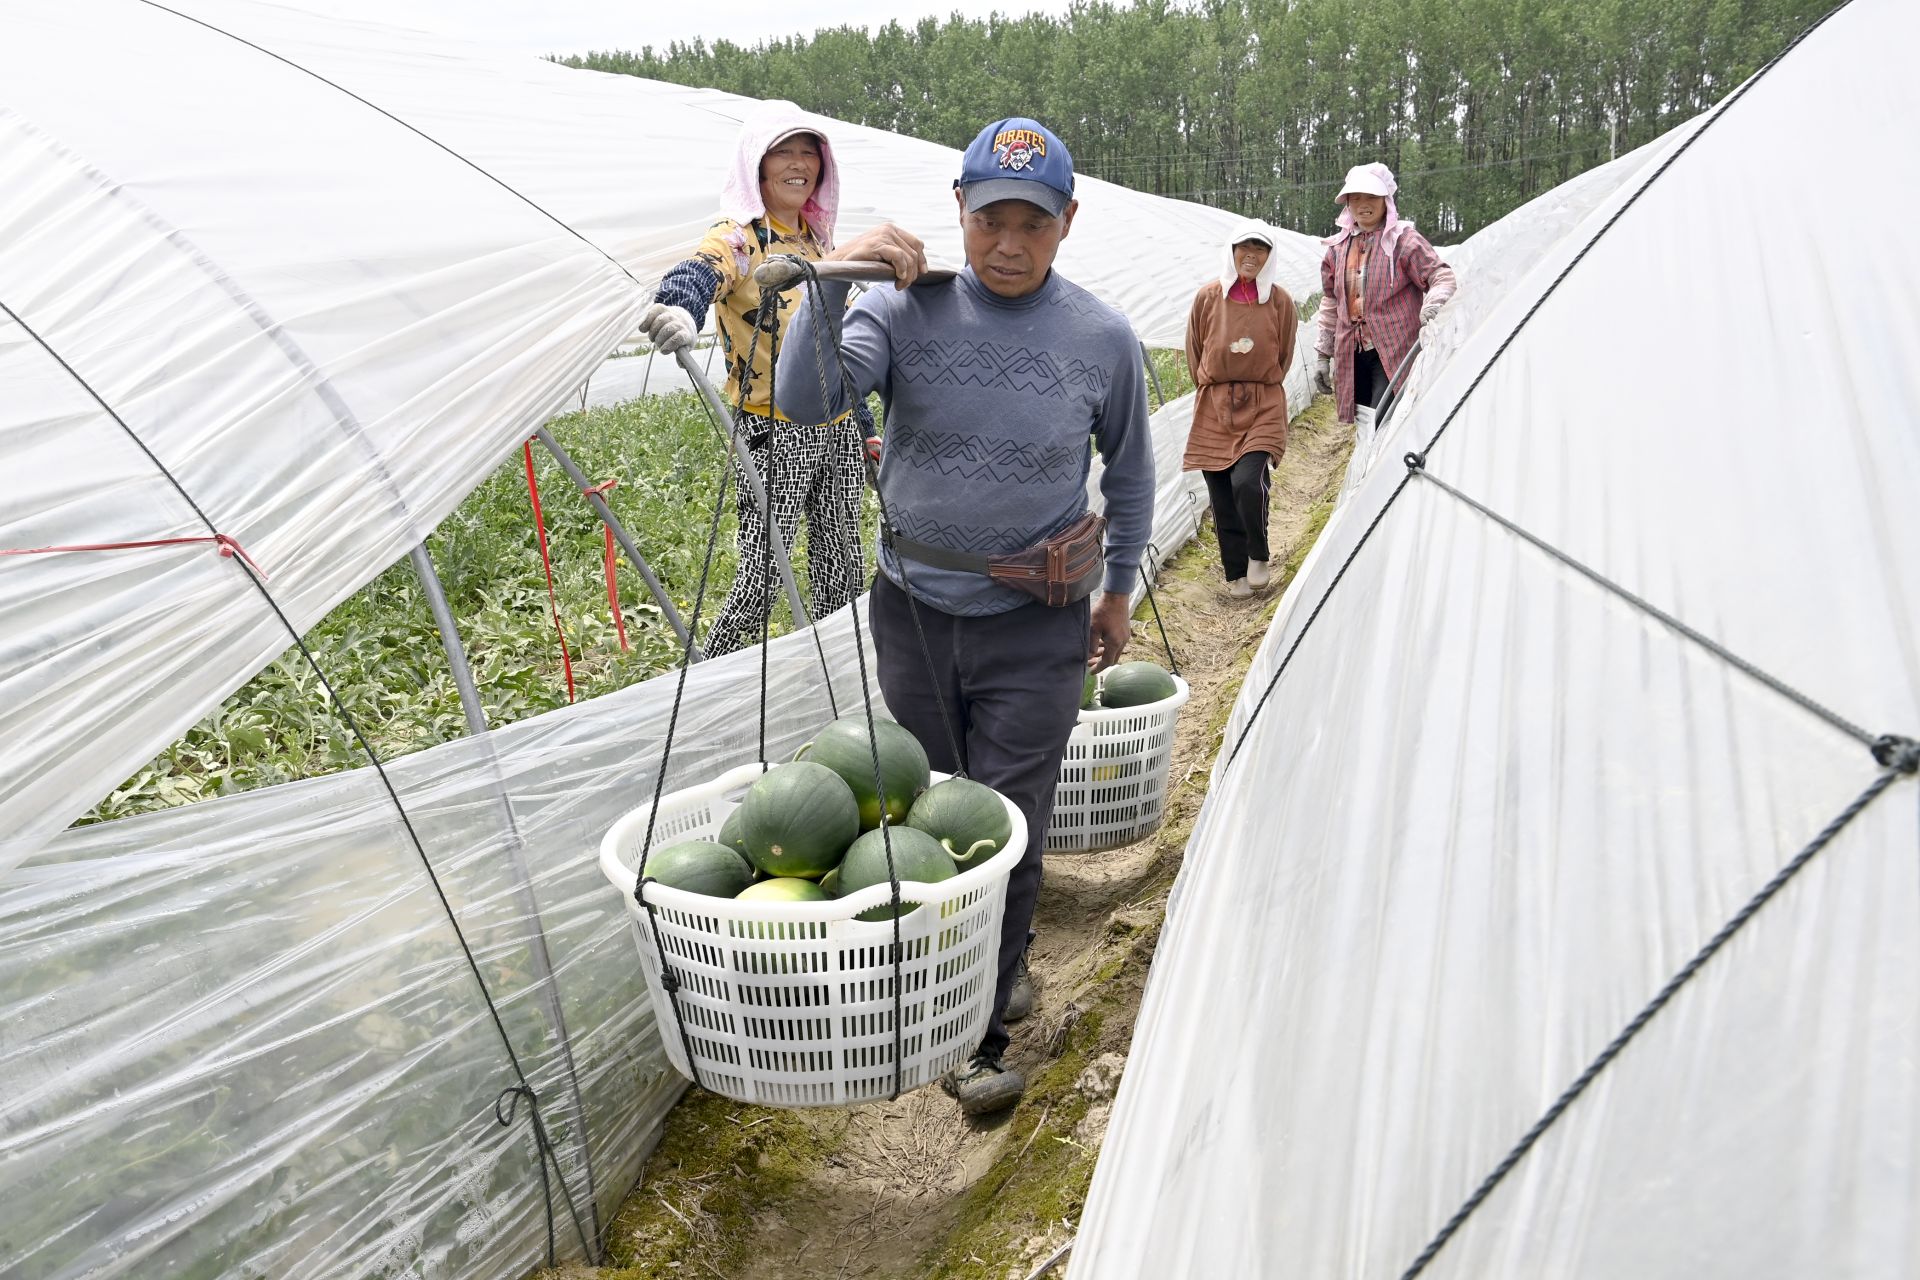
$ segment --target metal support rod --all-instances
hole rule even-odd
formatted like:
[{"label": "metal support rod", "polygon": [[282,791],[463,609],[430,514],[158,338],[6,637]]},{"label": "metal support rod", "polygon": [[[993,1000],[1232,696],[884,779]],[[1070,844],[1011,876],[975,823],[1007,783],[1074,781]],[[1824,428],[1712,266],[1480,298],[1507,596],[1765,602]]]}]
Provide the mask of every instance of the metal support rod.
[{"label": "metal support rod", "polygon": [[[891,283],[896,279],[893,267],[884,261],[813,261],[812,274],[821,281],[840,281],[852,283]],[[783,254],[768,258],[753,270],[754,278],[761,288],[782,292],[798,284],[806,274],[806,267],[792,255]],[[915,287],[948,283],[958,275],[957,270],[930,264],[914,281]]]},{"label": "metal support rod", "polygon": [[411,549],[410,556],[413,568],[429,603],[462,705],[469,733],[477,735],[486,733],[488,728],[484,712],[458,630],[443,588],[424,542]]},{"label": "metal support rod", "polygon": [[478,694],[451,609],[424,541],[411,549],[410,560],[428,600],[458,690],[468,728],[488,764],[491,798],[498,810],[514,876],[514,886],[520,910],[529,930],[526,940],[538,990],[563,1055],[574,1123],[587,1182],[588,1212],[596,1242],[599,1237],[597,1194],[586,1113],[560,994],[527,859],[525,842],[515,817]]},{"label": "metal support rod", "polygon": [[1037,1280],[1052,1273],[1060,1263],[1066,1259],[1073,1249],[1077,1237],[1067,1241],[1055,1249],[1036,1269],[1029,1273],[1027,1280]]},{"label": "metal support rod", "polygon": [[[692,356],[690,348],[682,347],[674,355],[719,423],[724,423],[752,500],[766,520],[770,545],[775,554],[775,562],[787,595],[796,629],[811,625],[812,619],[797,585],[784,535],[774,515],[767,492],[744,439],[734,427],[734,416]],[[750,572],[750,566],[741,565],[737,572]]]},{"label": "metal support rod", "polygon": [[1382,400],[1375,413],[1375,427],[1377,431],[1395,404],[1404,379],[1421,349],[1421,342],[1417,337],[1391,378],[1387,387],[1382,394]]},{"label": "metal support rod", "polygon": [[1166,403],[1166,397],[1159,381],[1156,370],[1147,347],[1142,341],[1139,345],[1144,366],[1155,395],[1162,408]]},{"label": "metal support rod", "polygon": [[[544,425],[536,433],[536,437],[591,504],[603,523],[612,533],[642,577],[655,601],[684,647],[688,641],[688,631],[685,623],[630,535],[615,515],[601,494],[585,492],[593,487],[592,482]],[[697,661],[703,656],[696,646],[692,657]]]}]

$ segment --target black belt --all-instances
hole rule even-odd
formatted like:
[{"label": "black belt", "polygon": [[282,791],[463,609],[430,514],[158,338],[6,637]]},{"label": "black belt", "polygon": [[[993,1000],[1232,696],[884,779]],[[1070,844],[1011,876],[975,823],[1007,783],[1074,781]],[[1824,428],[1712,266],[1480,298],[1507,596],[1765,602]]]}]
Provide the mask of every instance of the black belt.
[{"label": "black belt", "polygon": [[987,555],[963,552],[920,542],[901,535],[889,527],[884,532],[883,537],[886,544],[898,554],[927,566],[985,575],[991,573]]}]

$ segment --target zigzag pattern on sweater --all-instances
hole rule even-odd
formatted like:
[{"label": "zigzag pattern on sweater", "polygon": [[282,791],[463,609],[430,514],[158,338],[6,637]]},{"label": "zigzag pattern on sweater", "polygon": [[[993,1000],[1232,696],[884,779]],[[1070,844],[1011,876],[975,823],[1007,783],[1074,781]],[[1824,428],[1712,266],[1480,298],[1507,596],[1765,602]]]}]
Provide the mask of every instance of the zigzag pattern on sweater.
[{"label": "zigzag pattern on sweater", "polygon": [[916,541],[956,551],[980,554],[993,554],[1020,550],[1034,541],[1031,530],[1002,528],[997,526],[947,523],[910,511],[895,508],[889,511],[894,527],[899,534]]},{"label": "zigzag pattern on sweater", "polygon": [[931,385],[973,386],[1016,391],[1056,398],[1083,395],[1094,401],[1104,400],[1111,374],[1106,364],[1061,357],[1049,351],[1001,343],[928,339],[904,341],[894,353],[895,376],[909,382]]},{"label": "zigzag pattern on sweater", "polygon": [[898,457],[908,465],[966,479],[1048,485],[1074,479],[1087,456],[1087,447],[1045,446],[1032,442],[968,432],[949,432],[917,427],[897,433],[892,443]]}]

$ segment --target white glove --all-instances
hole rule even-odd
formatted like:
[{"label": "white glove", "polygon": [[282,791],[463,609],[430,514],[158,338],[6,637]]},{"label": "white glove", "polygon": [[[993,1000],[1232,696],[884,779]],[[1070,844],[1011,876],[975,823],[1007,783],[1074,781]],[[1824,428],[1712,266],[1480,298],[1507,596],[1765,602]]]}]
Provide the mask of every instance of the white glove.
[{"label": "white glove", "polygon": [[1424,303],[1419,313],[1419,320],[1422,327],[1432,322],[1446,304],[1445,300],[1431,300]]},{"label": "white glove", "polygon": [[639,328],[658,352],[669,355],[694,344],[697,328],[690,313],[681,307],[654,302],[649,304],[640,317]]},{"label": "white glove", "polygon": [[1334,389],[1330,354],[1317,354],[1314,370],[1313,383],[1315,391],[1320,394],[1331,394]]}]

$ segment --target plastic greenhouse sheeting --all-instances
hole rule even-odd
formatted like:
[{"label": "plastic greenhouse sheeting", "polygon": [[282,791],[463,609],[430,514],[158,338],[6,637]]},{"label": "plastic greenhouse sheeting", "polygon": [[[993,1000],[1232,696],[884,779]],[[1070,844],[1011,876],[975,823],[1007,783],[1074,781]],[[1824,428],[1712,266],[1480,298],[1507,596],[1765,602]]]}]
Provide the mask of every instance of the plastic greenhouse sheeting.
[{"label": "plastic greenhouse sheeting", "polygon": [[[1920,268],[1905,254],[1859,253],[1833,202],[1867,173],[1887,209],[1920,200],[1920,159],[1899,133],[1920,103],[1904,54],[1920,36],[1920,12],[1898,0],[1854,0],[1661,159],[1609,194],[1488,313],[1398,425],[1399,452],[1424,448],[1430,475],[1668,612],[1840,717],[1813,713],[1401,465],[1376,465],[1295,582],[1254,662],[1190,845],[1073,1256],[1073,1276],[1403,1276],[1507,1154],[1681,967],[1884,772],[1868,741],[1920,728],[1920,374]],[[1920,1275],[1920,1021],[1910,980],[1920,959],[1920,785],[1899,774],[1646,1024],[1430,1258],[1423,1277],[1887,1277]],[[1643,346],[1650,307],[1667,333],[1657,350]]]},{"label": "plastic greenhouse sheeting", "polygon": [[[185,0],[175,12],[135,0],[34,0],[8,5],[0,62],[0,452],[11,463],[0,550],[224,536],[245,551],[293,627],[302,630],[409,548],[583,383],[631,326],[653,283],[709,223],[745,99],[471,50],[436,36],[339,21],[251,0]],[[238,561],[203,541],[140,549],[9,557],[0,585],[0,870],[14,863],[90,806],[287,646],[288,633]],[[1127,312],[1147,340],[1173,346],[1194,284],[1211,272],[1230,214],[1087,180],[1062,269]],[[926,232],[936,252],[957,257],[951,150],[854,126],[829,125],[847,173],[842,236],[888,216]],[[1312,239],[1287,241],[1304,260]]]},{"label": "plastic greenhouse sheeting", "polygon": [[[0,883],[0,1110],[0,1274],[10,1277],[519,1277],[545,1261],[546,1208],[525,1103],[505,1128],[495,1118],[496,1097],[517,1082],[455,935],[377,777],[364,769],[67,832]],[[651,796],[675,681],[670,676],[389,764],[532,1082],[581,1221],[590,1234],[609,1223],[683,1082],[665,1066],[623,905],[601,877],[593,853],[613,819]],[[670,789],[757,757],[757,651],[697,665],[690,673],[668,779]],[[812,640],[795,634],[772,645],[769,755],[787,757],[831,714]],[[858,688],[847,612],[821,625],[842,711]],[[562,1255],[583,1252],[556,1181],[554,1212]]]},{"label": "plastic greenhouse sheeting", "polygon": [[[517,1083],[460,945],[377,776],[365,769],[65,832],[0,881],[0,1276],[33,1280],[159,1275],[273,1280],[342,1275],[448,1280],[520,1276],[545,1259],[546,1208],[524,1104],[503,1129],[493,1111],[501,1091]],[[598,872],[596,846],[615,818],[651,797],[676,678],[670,676],[392,762],[388,769],[444,885],[536,1092],[574,1203],[590,1237],[610,1222],[684,1082],[666,1066],[623,905]],[[745,651],[691,669],[667,785],[677,787],[758,758],[758,652]],[[831,715],[859,705],[850,615],[843,611],[821,624],[836,703],[829,705],[812,641],[800,634],[773,642],[768,756],[785,759]],[[1153,416],[1165,553],[1193,532],[1178,463],[1189,419],[1179,400]],[[557,1246],[565,1257],[585,1252],[556,1189]]]},{"label": "plastic greenhouse sheeting", "polygon": [[[1395,423],[1403,420],[1459,348],[1558,242],[1577,229],[1589,213],[1622,185],[1643,177],[1708,118],[1704,114],[1633,152],[1581,174],[1525,204],[1458,245],[1441,247],[1438,251],[1463,282],[1470,283],[1421,332],[1421,352],[1407,368],[1384,426],[1371,435],[1358,428],[1343,495],[1350,493],[1381,458],[1397,457]],[[1659,306],[1651,298],[1640,305],[1635,321],[1644,325]]]}]

